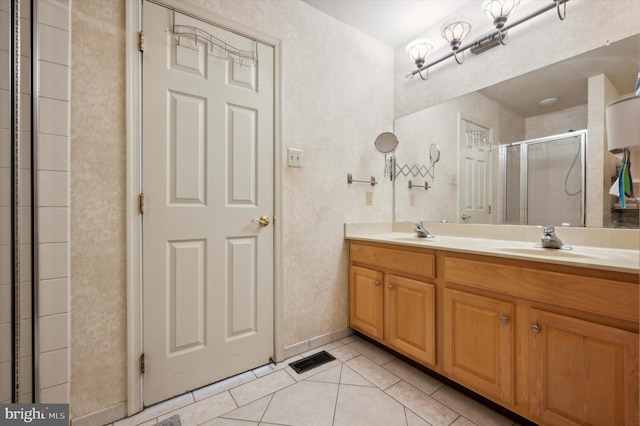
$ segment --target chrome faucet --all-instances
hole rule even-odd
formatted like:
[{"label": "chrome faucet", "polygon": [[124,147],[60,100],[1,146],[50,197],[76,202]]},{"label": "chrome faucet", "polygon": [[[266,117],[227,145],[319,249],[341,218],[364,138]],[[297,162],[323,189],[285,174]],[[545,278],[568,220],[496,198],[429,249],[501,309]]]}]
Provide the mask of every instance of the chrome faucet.
[{"label": "chrome faucet", "polygon": [[573,248],[568,245],[564,245],[562,241],[555,235],[555,231],[554,226],[550,225],[539,226],[542,230],[543,234],[541,237],[541,243],[535,245],[536,247],[556,249],[561,249],[570,250]]},{"label": "chrome faucet", "polygon": [[435,238],[433,234],[430,233],[424,226],[421,221],[412,221],[412,222],[415,226],[414,230],[412,230],[416,233],[416,237],[423,238]]}]

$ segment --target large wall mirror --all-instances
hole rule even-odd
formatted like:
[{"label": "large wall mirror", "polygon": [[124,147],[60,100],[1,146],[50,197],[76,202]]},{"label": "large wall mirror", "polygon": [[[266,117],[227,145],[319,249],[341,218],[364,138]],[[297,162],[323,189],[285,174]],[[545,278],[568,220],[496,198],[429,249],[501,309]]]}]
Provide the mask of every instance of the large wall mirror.
[{"label": "large wall mirror", "polygon": [[[640,35],[636,35],[552,65],[396,119],[393,130],[401,142],[396,153],[396,164],[417,171],[416,176],[399,174],[395,180],[395,220],[422,220],[429,222],[512,224],[538,225],[545,221],[553,225],[638,228],[638,210],[620,210],[615,207],[616,198],[607,193],[621,159],[607,151],[604,110],[609,102],[633,93],[640,65]],[[420,176],[419,171],[423,165],[429,167],[429,146],[437,144],[442,152],[433,176]],[[631,159],[634,181],[640,179],[640,157]],[[429,189],[408,186],[409,180],[416,181]]]}]

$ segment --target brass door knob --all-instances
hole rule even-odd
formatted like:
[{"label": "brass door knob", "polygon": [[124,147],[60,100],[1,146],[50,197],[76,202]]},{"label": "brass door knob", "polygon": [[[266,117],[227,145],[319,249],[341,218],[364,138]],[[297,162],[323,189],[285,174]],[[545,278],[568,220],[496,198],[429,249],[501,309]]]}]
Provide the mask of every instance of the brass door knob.
[{"label": "brass door knob", "polygon": [[270,223],[270,219],[268,216],[264,215],[257,219],[255,218],[251,219],[251,222],[256,222],[260,224],[260,226],[265,227],[269,225]]},{"label": "brass door knob", "polygon": [[473,216],[469,215],[463,214],[462,215],[461,217],[463,221],[465,221],[471,218]]}]

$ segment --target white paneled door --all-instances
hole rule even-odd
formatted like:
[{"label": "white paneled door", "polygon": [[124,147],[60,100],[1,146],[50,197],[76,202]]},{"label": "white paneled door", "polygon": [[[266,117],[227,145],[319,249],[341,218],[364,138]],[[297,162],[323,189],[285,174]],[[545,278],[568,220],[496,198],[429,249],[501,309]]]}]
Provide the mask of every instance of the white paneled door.
[{"label": "white paneled door", "polygon": [[[143,401],[146,406],[267,363],[274,352],[273,315],[274,105],[274,51],[272,47],[145,1],[144,6],[143,101],[143,190],[146,198],[143,219],[143,348],[145,359]],[[217,39],[243,51],[258,51],[258,63],[227,54],[212,42]],[[180,25],[181,31],[194,34],[176,35],[174,24]],[[263,216],[272,223],[255,220]]]},{"label": "white paneled door", "polygon": [[459,189],[458,187],[460,223],[490,223],[490,200],[491,196],[490,185],[490,153],[492,142],[492,131],[488,128],[461,118],[460,122],[459,149]]}]

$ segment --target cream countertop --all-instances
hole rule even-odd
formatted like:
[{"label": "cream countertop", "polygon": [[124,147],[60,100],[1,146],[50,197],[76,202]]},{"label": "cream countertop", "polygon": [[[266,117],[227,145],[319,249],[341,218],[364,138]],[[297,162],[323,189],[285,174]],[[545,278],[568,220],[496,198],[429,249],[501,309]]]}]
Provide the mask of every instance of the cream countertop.
[{"label": "cream countertop", "polygon": [[413,224],[404,222],[378,222],[374,223],[345,223],[345,239],[386,243],[499,257],[575,266],[636,274],[640,273],[640,230],[568,228],[557,227],[555,233],[565,244],[573,246],[573,250],[562,250],[535,248],[534,244],[540,241],[541,230],[534,226],[424,223],[426,229],[436,236],[432,239],[414,237]]}]

